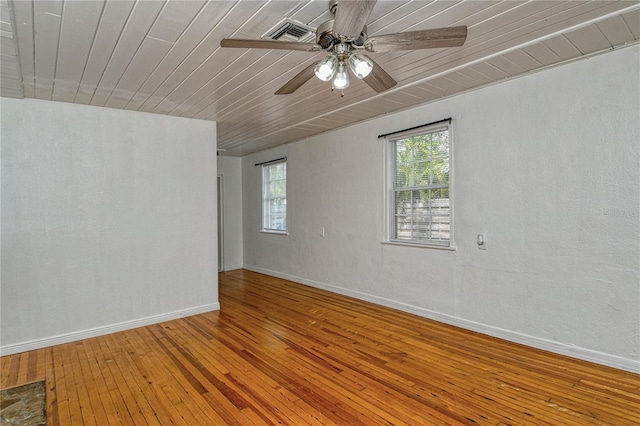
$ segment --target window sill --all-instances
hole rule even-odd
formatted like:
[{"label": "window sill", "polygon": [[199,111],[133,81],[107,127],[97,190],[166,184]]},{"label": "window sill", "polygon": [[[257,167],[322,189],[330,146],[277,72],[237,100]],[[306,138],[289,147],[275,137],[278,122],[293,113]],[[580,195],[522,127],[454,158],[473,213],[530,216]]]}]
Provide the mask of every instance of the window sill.
[{"label": "window sill", "polygon": [[432,249],[448,251],[456,251],[456,246],[445,246],[431,245],[411,243],[407,242],[393,241],[383,241],[380,243],[387,245],[403,246],[408,247],[412,247],[424,249]]},{"label": "window sill", "polygon": [[272,235],[278,235],[287,236],[289,235],[288,231],[277,231],[265,230],[261,230],[260,233]]}]

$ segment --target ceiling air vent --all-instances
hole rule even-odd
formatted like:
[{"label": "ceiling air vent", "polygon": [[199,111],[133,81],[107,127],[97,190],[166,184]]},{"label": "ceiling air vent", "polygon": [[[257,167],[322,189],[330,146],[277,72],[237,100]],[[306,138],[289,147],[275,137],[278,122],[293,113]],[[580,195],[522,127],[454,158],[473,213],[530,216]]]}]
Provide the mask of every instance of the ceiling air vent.
[{"label": "ceiling air vent", "polygon": [[312,40],[315,36],[312,29],[300,23],[290,20],[285,20],[268,33],[268,38],[273,40],[305,42]]}]

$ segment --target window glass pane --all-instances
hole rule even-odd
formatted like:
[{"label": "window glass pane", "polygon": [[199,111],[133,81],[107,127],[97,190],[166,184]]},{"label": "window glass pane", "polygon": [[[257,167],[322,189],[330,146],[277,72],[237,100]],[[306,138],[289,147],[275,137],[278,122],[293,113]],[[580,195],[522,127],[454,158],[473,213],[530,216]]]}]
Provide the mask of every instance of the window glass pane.
[{"label": "window glass pane", "polygon": [[395,208],[396,214],[404,214],[411,211],[411,191],[402,190],[400,191],[395,191]]},{"label": "window glass pane", "polygon": [[395,182],[395,188],[402,188],[412,186],[410,185],[411,179],[411,168],[402,167],[398,166],[396,173]]},{"label": "window glass pane", "polygon": [[413,154],[413,160],[418,161],[428,160],[432,157],[431,152],[431,146],[430,135],[423,135],[421,136],[417,136],[411,139],[411,142]]},{"label": "window glass pane", "polygon": [[439,189],[431,190],[429,195],[431,208],[434,214],[449,214],[450,201],[449,196],[449,188],[441,188]]},{"label": "window glass pane", "polygon": [[285,177],[284,174],[284,164],[277,164],[270,167],[270,178],[271,180],[282,179]]},{"label": "window glass pane", "polygon": [[430,184],[435,185],[448,185],[449,181],[449,162],[448,158],[441,159],[434,159],[430,164],[430,174],[431,180]]},{"label": "window glass pane", "polygon": [[398,141],[395,143],[396,149],[396,172],[395,187],[407,187],[411,186],[412,171],[411,162],[412,158],[411,153],[404,141]]},{"label": "window glass pane", "polygon": [[413,171],[412,170],[413,176],[412,181],[414,182],[414,186],[425,186],[431,184],[431,166],[430,162],[424,161],[418,161],[413,163],[412,167]]},{"label": "window glass pane", "polygon": [[284,185],[284,181],[271,181],[269,185],[269,197],[276,197],[285,195]]},{"label": "window glass pane", "polygon": [[445,158],[449,157],[449,135],[448,131],[439,132],[430,134],[431,150],[432,158]]}]

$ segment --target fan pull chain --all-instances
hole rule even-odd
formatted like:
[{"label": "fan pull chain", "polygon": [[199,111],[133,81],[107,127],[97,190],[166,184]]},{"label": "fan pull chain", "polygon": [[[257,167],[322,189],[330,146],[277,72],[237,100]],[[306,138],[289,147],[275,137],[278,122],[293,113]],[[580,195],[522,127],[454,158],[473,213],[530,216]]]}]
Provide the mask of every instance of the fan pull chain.
[{"label": "fan pull chain", "polygon": [[[344,97],[345,96],[344,89],[341,89],[341,97]],[[331,88],[332,93],[335,89],[333,88]]]}]

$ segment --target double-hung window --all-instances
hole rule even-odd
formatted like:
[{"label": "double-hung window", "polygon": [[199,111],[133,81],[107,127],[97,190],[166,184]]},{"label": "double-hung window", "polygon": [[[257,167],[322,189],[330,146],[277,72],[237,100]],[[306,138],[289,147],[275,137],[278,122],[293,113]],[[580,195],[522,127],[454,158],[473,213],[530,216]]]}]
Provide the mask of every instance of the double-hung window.
[{"label": "double-hung window", "polygon": [[450,138],[450,124],[439,124],[387,138],[388,149],[386,159],[387,164],[388,216],[388,241],[428,246],[451,247],[451,237]]},{"label": "double-hung window", "polygon": [[266,232],[287,233],[287,204],[286,189],[287,185],[286,168],[286,160],[281,162],[266,164],[262,166],[262,174],[263,192],[262,190],[263,204],[262,217],[263,219],[262,230]]}]

